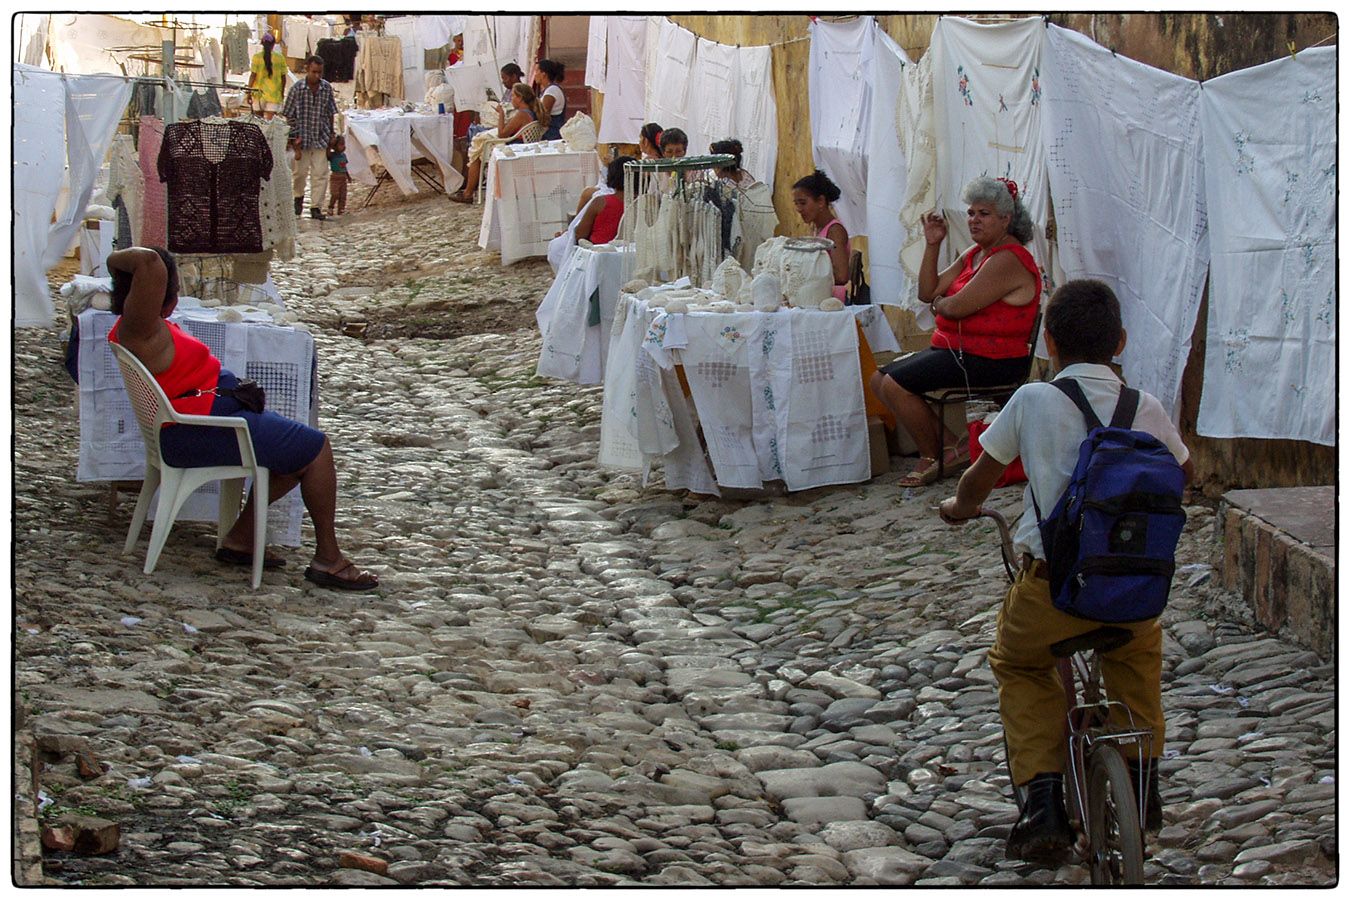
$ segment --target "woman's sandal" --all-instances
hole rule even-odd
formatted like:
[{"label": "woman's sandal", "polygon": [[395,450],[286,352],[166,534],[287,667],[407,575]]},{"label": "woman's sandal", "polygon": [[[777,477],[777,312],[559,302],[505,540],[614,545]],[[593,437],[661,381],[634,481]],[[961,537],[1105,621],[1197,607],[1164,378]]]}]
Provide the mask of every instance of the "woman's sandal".
[{"label": "woman's sandal", "polygon": [[473,202],[471,196],[466,196],[459,192],[448,195],[448,199],[453,202],[464,204],[470,204]]},{"label": "woman's sandal", "polygon": [[920,457],[913,470],[903,477],[899,482],[900,486],[906,488],[922,487],[934,483],[938,477],[938,460],[933,458]]},{"label": "woman's sandal", "polygon": [[[247,566],[251,567],[253,562],[253,553],[241,551],[222,546],[215,553],[215,558],[220,561],[234,565]],[[285,560],[280,557],[265,554],[263,565],[264,570],[270,570],[284,568]]]},{"label": "woman's sandal", "polygon": [[[345,557],[338,560],[338,568],[327,571],[318,569],[311,565],[302,573],[306,579],[320,586],[342,590],[367,591],[377,588],[379,584],[378,576],[360,569]],[[340,577],[343,573],[356,572],[354,577]]]}]

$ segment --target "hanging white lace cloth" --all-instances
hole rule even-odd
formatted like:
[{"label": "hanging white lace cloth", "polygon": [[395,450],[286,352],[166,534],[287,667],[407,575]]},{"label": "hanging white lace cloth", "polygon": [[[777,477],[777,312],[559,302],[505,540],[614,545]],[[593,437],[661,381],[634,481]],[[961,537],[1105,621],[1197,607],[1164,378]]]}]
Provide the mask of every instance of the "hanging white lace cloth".
[{"label": "hanging white lace cloth", "polygon": [[1036,232],[1028,247],[1041,267],[1048,270],[1049,250],[1045,235],[1049,207],[1044,146],[1041,136],[1041,74],[1046,25],[1039,17],[1004,23],[982,24],[946,15],[937,21],[928,53],[933,56],[935,136],[943,150],[937,157],[936,201],[946,216],[949,235],[943,243],[940,270],[971,246],[961,191],[965,184],[978,175],[1011,178],[1019,186],[1019,197],[1029,212]]},{"label": "hanging white lace cloth", "polygon": [[[648,54],[654,61],[648,66],[646,114],[646,120],[659,123],[663,129],[679,128],[689,134],[696,130],[692,123],[688,108],[697,38],[693,33],[663,18],[659,25],[659,35],[653,47],[649,42]],[[691,146],[688,153],[693,154],[706,151],[706,147]],[[696,98],[700,104],[704,98]]]},{"label": "hanging white lace cloth", "polygon": [[1205,81],[1200,95],[1206,192],[1210,217],[1211,269],[1204,378],[1196,431],[1205,436],[1304,440],[1331,447],[1336,445],[1337,372],[1336,195],[1337,47],[1302,49],[1296,55]]},{"label": "hanging white lace cloth", "polygon": [[899,305],[913,312],[919,329],[932,329],[935,323],[930,305],[917,299],[917,281],[926,243],[922,226],[922,215],[936,207],[936,163],[934,130],[932,75],[932,54],[926,52],[915,65],[903,67],[900,89],[896,97],[895,124],[900,152],[907,164],[905,188],[899,219],[904,236],[900,254],[903,282],[899,296]]},{"label": "hanging white lace cloth", "polygon": [[536,319],[542,338],[537,374],[567,380],[579,384],[602,384],[608,352],[608,342],[621,286],[631,278],[634,256],[632,248],[619,248],[601,251],[578,247],[559,272],[536,312]]},{"label": "hanging white lace cloth", "polygon": [[809,25],[810,45],[808,80],[812,150],[815,162],[841,190],[841,197],[832,205],[850,234],[863,234],[866,228],[867,157],[872,89],[873,58],[877,28],[873,16],[861,16],[851,22],[833,23],[816,20]]},{"label": "hanging white lace cloth", "polygon": [[763,487],[753,434],[753,403],[749,348],[757,330],[759,313],[735,314],[690,314],[682,316],[687,346],[678,353],[691,391],[718,485],[725,487],[757,489]]},{"label": "hanging white lace cloth", "polygon": [[900,304],[906,280],[900,265],[900,250],[905,236],[898,216],[906,187],[906,160],[904,154],[897,151],[895,133],[895,106],[903,81],[903,71],[913,65],[901,47],[885,33],[878,30],[874,46],[868,142],[867,184],[865,202],[870,287],[873,303]]},{"label": "hanging white lace cloth", "polygon": [[769,46],[739,47],[735,53],[736,62],[734,87],[735,101],[731,131],[726,137],[735,137],[743,143],[742,166],[772,192],[778,153],[777,107],[772,76],[771,51]]},{"label": "hanging white lace cloth", "polygon": [[589,19],[584,84],[603,93],[608,91],[606,76],[607,70],[608,25],[612,16],[592,15]]},{"label": "hanging white lace cloth", "polygon": [[1179,414],[1181,382],[1209,263],[1199,116],[1200,84],[1115,54],[1077,33],[1051,25],[1044,71],[1043,143],[1048,149],[1049,174],[1054,197],[1060,260],[1067,277],[1103,279],[1119,297],[1128,342],[1120,361],[1128,384],[1155,395],[1175,421]]},{"label": "hanging white lace cloth", "polygon": [[[284,261],[292,259],[295,254],[296,225],[293,207],[292,169],[293,153],[288,149],[289,127],[283,118],[279,116],[268,120],[253,115],[234,120],[212,117],[207,121],[241,121],[257,125],[265,134],[272,156],[272,168],[269,178],[263,182],[259,205],[264,254],[271,252],[273,256],[265,257],[269,262],[273,257]],[[240,255],[245,260],[259,258],[258,254]]]},{"label": "hanging white lace cloth", "polygon": [[[16,327],[48,326],[54,312],[45,275],[75,242],[100,169],[132,90],[131,81],[97,76],[67,76],[21,64],[13,64],[13,81],[15,122],[13,180],[15,323]],[[64,206],[57,207],[64,180],[66,190]]]},{"label": "hanging white lace cloth", "polygon": [[646,16],[608,16],[605,44],[607,51],[603,105],[597,139],[605,143],[636,143],[645,120],[647,80],[646,58],[648,29]]}]

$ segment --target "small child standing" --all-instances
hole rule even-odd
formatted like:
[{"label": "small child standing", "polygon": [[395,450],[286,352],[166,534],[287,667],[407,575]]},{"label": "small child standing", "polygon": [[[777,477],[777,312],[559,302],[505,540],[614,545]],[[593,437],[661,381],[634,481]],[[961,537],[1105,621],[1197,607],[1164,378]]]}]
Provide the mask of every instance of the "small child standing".
[{"label": "small child standing", "polygon": [[336,134],[330,142],[327,152],[327,157],[330,167],[330,184],[328,213],[332,214],[336,205],[338,214],[344,213],[347,195],[347,187],[349,179],[347,168],[347,157],[345,151],[345,137]]}]

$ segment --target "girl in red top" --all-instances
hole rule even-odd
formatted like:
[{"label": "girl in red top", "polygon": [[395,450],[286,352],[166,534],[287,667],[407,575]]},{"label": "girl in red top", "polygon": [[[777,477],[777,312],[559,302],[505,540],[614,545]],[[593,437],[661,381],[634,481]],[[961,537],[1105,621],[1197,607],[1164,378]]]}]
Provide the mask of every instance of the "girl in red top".
[{"label": "girl in red top", "polygon": [[[299,485],[315,529],[316,551],[304,577],[321,586],[352,590],[373,590],[380,583],[376,576],[360,569],[342,554],[335,535],[336,473],[331,447],[324,433],[268,410],[259,413],[243,408],[233,396],[216,391],[233,389],[239,380],[219,363],[206,345],[167,321],[178,303],[179,282],[174,257],[160,248],[131,247],[108,255],[107,266],[113,282],[111,310],[119,316],[107,338],[133,353],[155,378],[176,411],[187,414],[243,417],[248,423],[250,436],[259,464],[269,469],[269,504]],[[174,467],[195,467],[240,464],[236,435],[228,429],[172,423],[163,428],[159,437],[162,460]],[[250,492],[249,501],[215,554],[220,561],[251,566],[254,551],[253,511],[257,498]],[[263,568],[280,568],[284,562],[278,557],[266,557]]]},{"label": "girl in red top", "polygon": [[1040,300],[1042,282],[1038,265],[1023,245],[1032,238],[1032,224],[1024,206],[1018,201],[1016,183],[983,175],[968,183],[962,192],[974,245],[943,272],[937,272],[938,249],[948,233],[944,218],[932,211],[924,219],[926,247],[918,284],[918,299],[933,304],[936,326],[931,348],[905,357],[874,375],[870,384],[914,439],[921,455],[913,471],[899,483],[907,487],[929,484],[937,479],[939,453],[945,453],[945,472],[955,475],[969,459],[968,449],[953,432],[944,429],[944,445],[938,445],[936,415],[919,394],[944,388],[997,386],[1021,381],[1027,369],[1031,331]]},{"label": "girl in red top", "polygon": [[624,194],[624,163],[634,161],[633,156],[619,156],[610,162],[607,167],[606,184],[614,193],[605,195],[602,202],[597,201],[589,204],[577,225],[575,235],[577,240],[588,239],[594,244],[608,244],[617,237],[619,224],[623,214]]}]

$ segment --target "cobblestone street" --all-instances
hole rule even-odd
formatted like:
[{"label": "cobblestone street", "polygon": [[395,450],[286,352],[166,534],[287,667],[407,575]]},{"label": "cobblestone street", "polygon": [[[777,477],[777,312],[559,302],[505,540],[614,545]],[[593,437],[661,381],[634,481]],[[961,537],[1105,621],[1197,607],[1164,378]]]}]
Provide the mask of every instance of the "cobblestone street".
[{"label": "cobblestone street", "polygon": [[[318,588],[300,577],[313,549],[312,535],[251,593],[245,571],[215,562],[213,526],[179,523],[153,576],[143,576],[145,535],[134,555],[119,556],[135,497],[123,492],[111,516],[104,484],[77,484],[78,418],[56,331],[15,331],[16,701],[49,761],[40,777],[49,815],[79,809],[120,823],[121,850],[108,856],[46,855],[50,883],[96,885],[1000,885],[1088,883],[1083,865],[1046,870],[1003,860],[1003,842],[1016,815],[1005,771],[994,681],[985,658],[1005,580],[992,525],[944,526],[933,510],[956,482],[904,492],[895,472],[865,484],[747,500],[693,498],[596,466],[601,390],[538,380],[534,309],[552,279],[543,259],[503,269],[476,245],[481,209],[419,194],[322,223],[302,220],[297,259],[273,267],[278,285],[318,343],[321,414],[340,472],[338,531],[351,558],[381,575],[379,593],[361,596]],[[1332,661],[1260,631],[1213,575],[1214,508],[1192,505],[1165,627],[1164,694],[1168,733],[1162,771],[1165,828],[1148,844],[1147,877],[1157,885],[1330,885],[1336,881],[1335,676]],[[81,777],[73,751],[84,747],[111,769],[98,778]],[[1011,517],[1021,509],[1021,487],[998,489],[992,503]],[[338,865],[344,850],[386,861],[372,871]]]}]

